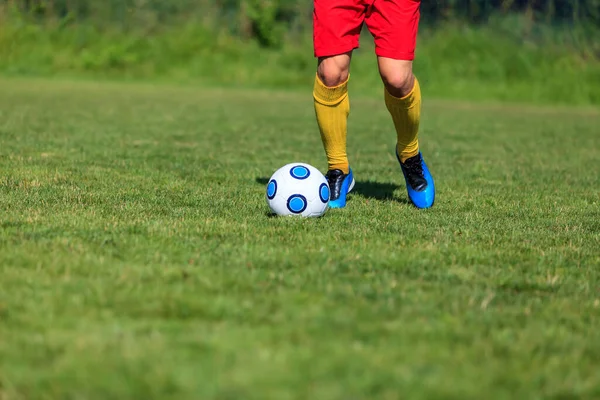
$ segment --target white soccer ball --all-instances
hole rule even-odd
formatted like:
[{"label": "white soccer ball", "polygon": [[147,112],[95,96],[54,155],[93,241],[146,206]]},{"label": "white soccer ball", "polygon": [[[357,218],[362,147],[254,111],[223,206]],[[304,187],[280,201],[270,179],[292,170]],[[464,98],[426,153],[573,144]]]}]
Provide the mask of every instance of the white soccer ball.
[{"label": "white soccer ball", "polygon": [[320,217],[325,213],[328,207],[330,190],[326,179],[320,171],[311,165],[304,163],[292,163],[284,166],[277,170],[271,177],[267,185],[266,192],[266,196],[267,204],[274,213],[281,216],[289,216]]}]

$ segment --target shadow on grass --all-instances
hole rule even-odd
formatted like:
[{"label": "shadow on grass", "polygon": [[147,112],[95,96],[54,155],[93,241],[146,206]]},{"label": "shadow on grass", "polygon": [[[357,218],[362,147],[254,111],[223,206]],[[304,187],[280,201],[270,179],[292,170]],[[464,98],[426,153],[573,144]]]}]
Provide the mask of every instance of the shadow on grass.
[{"label": "shadow on grass", "polygon": [[269,181],[269,178],[263,177],[258,177],[255,179],[256,183],[257,183],[261,185],[267,185]]},{"label": "shadow on grass", "polygon": [[407,204],[409,203],[408,199],[402,198],[394,197],[394,191],[400,187],[399,185],[392,183],[384,183],[372,181],[356,181],[353,193],[357,194],[367,199],[374,199],[382,201],[395,201]]},{"label": "shadow on grass", "polygon": [[[356,181],[355,186],[351,193],[359,195],[367,199],[373,199],[383,201],[396,201],[400,203],[408,204],[410,203],[407,198],[401,197],[403,198],[394,197],[394,191],[400,187],[399,185],[392,183],[383,183],[372,181]],[[259,184],[264,186],[268,184],[270,178],[262,177],[258,177],[254,180]]]}]

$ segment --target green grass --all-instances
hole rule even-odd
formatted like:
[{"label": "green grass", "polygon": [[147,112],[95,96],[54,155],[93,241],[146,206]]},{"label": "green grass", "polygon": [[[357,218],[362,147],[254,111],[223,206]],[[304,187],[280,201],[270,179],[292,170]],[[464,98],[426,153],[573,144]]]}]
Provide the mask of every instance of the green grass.
[{"label": "green grass", "polygon": [[326,164],[314,120],[309,87],[301,94],[169,86],[2,80],[0,104],[0,399],[398,399],[484,399],[598,398],[600,394],[600,200],[598,191],[600,156],[600,114],[597,110],[447,102],[424,99],[421,144],[437,183],[436,207],[419,211],[409,205],[393,153],[394,133],[382,100],[353,96],[348,149],[358,182],[347,209],[329,211],[320,219],[269,218],[264,198],[265,181],[276,168],[290,161],[305,161],[321,168]]}]

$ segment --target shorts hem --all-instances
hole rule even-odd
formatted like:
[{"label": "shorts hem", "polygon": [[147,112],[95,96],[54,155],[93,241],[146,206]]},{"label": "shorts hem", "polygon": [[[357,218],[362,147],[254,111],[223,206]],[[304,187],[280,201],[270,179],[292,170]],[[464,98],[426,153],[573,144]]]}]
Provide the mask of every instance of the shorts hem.
[{"label": "shorts hem", "polygon": [[415,57],[415,53],[413,52],[399,52],[391,51],[380,49],[376,49],[375,53],[376,53],[377,56],[382,57],[389,58],[397,60],[413,61]]},{"label": "shorts hem", "polygon": [[359,43],[354,43],[354,44],[342,46],[335,47],[321,48],[314,50],[314,57],[320,58],[323,57],[328,57],[340,55],[354,50],[359,47]]}]

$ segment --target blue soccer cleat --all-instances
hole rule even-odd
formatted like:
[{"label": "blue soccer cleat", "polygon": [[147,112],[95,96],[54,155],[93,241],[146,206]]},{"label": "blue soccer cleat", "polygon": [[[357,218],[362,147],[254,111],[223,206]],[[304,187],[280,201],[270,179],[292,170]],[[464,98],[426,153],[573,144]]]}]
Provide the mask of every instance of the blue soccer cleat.
[{"label": "blue soccer cleat", "polygon": [[403,163],[399,160],[401,159],[396,151],[396,155],[401,167],[405,180],[409,198],[416,207],[421,209],[433,207],[435,197],[435,190],[434,181],[420,152],[415,156],[408,159]]},{"label": "blue soccer cleat", "polygon": [[350,169],[348,174],[344,174],[340,169],[334,169],[327,172],[325,176],[328,182],[330,189],[330,194],[329,207],[334,208],[342,208],[346,206],[346,199],[347,195],[354,187],[355,183],[352,170]]}]

